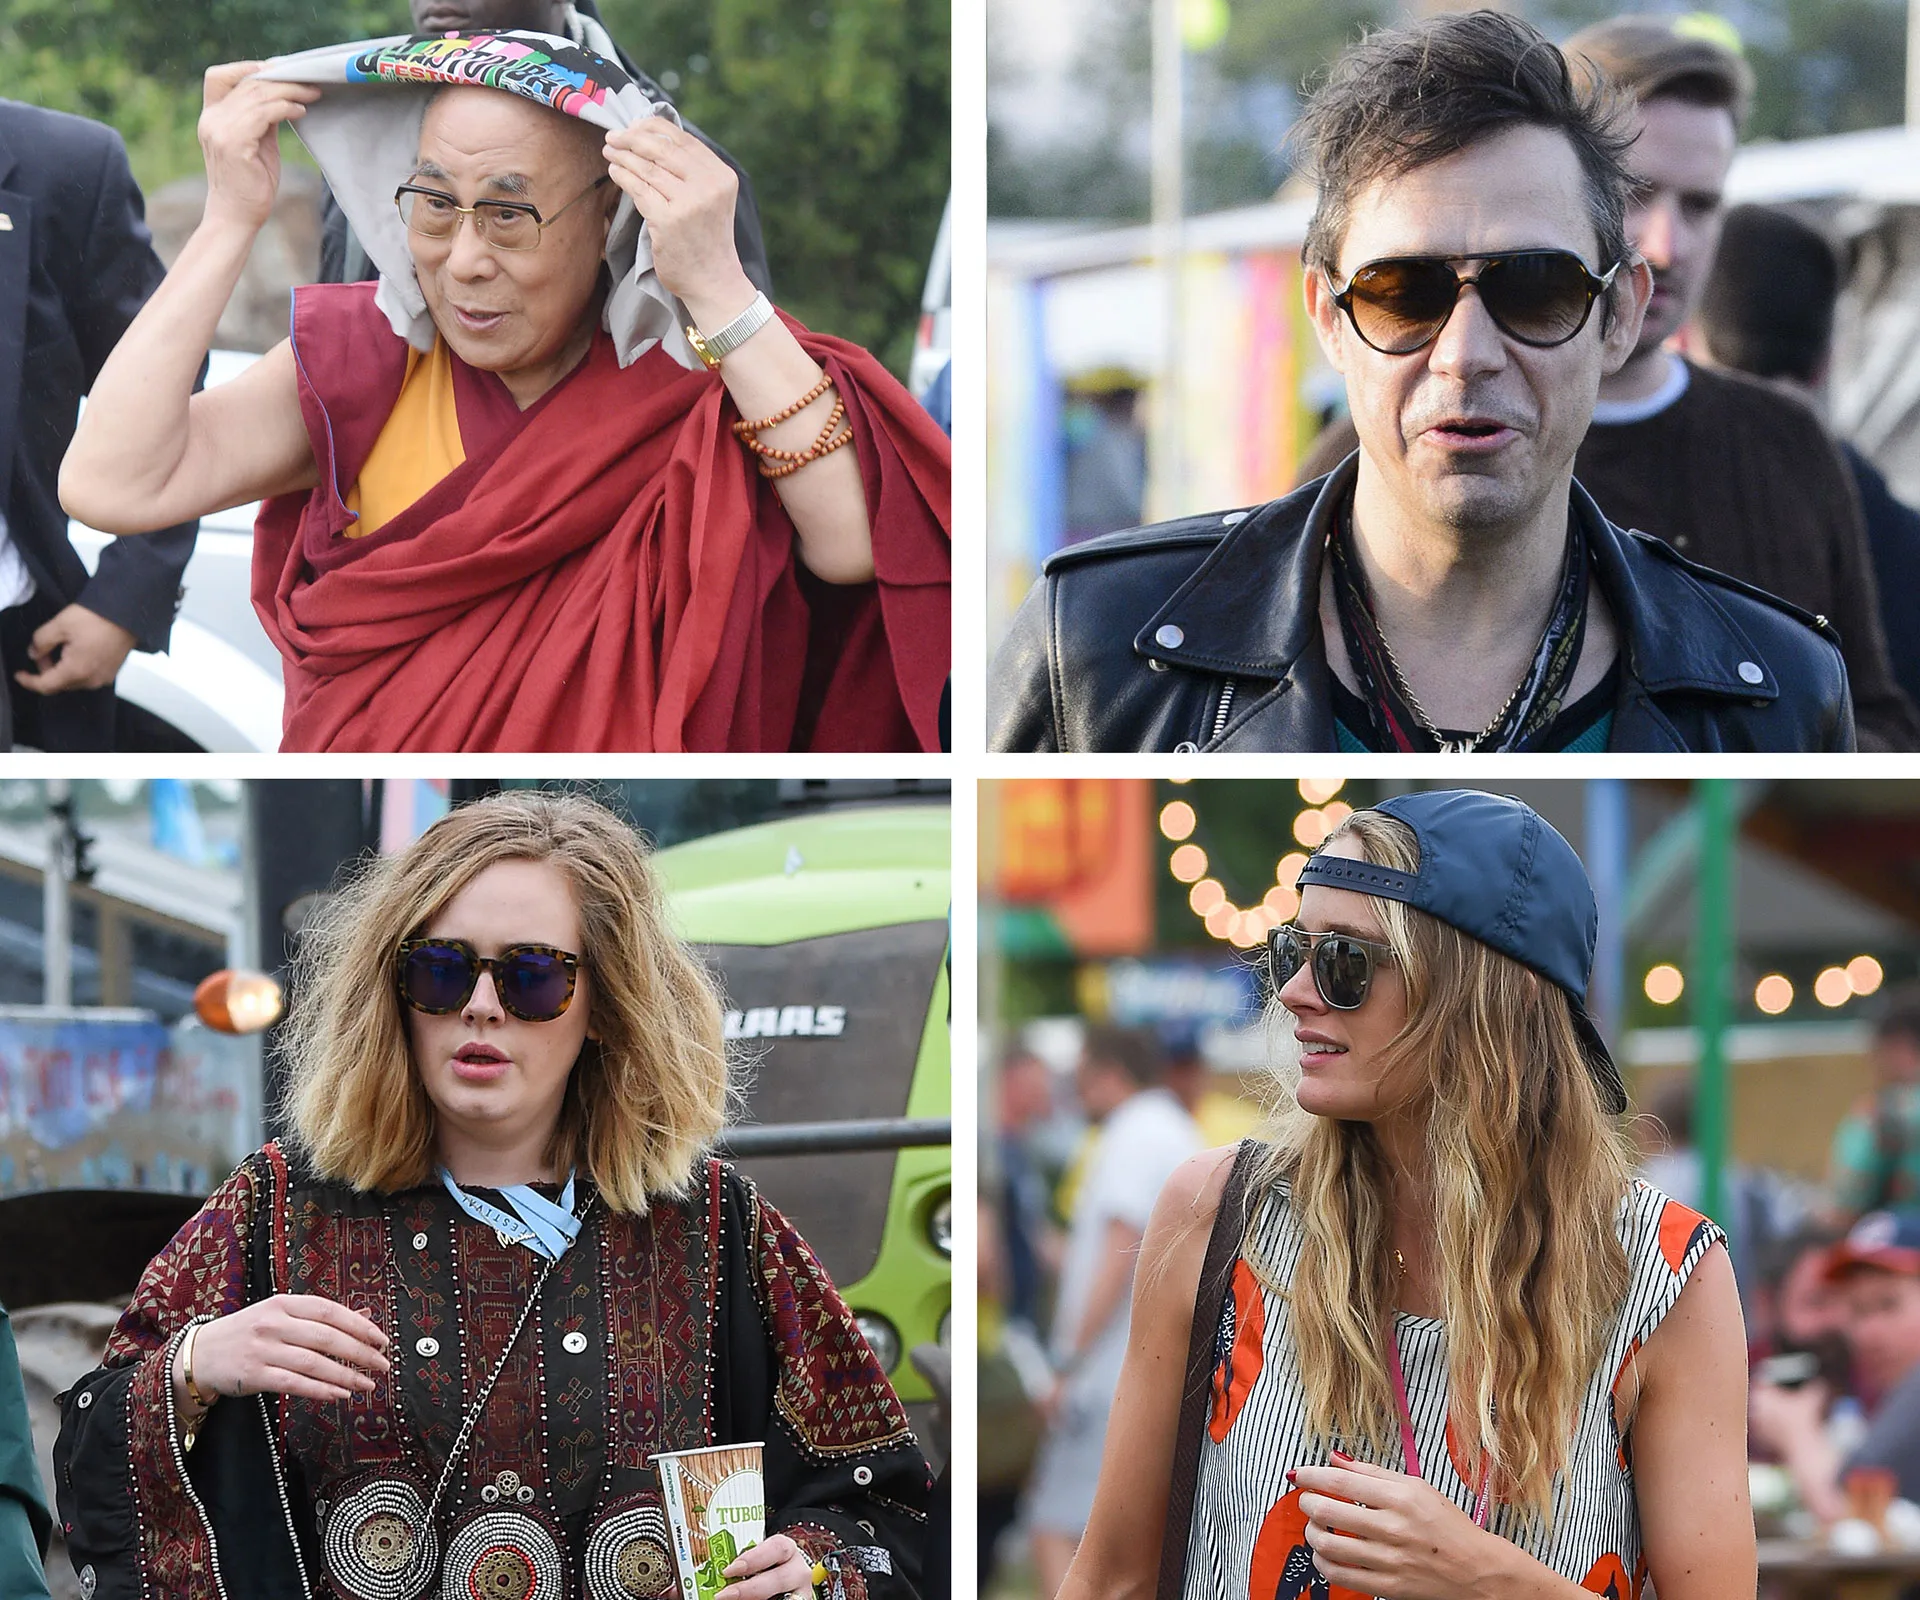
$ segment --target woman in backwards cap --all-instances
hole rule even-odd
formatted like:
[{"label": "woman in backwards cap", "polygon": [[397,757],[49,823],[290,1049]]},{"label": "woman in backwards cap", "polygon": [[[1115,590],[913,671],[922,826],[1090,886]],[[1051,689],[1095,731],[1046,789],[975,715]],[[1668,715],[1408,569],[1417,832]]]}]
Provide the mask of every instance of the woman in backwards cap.
[{"label": "woman in backwards cap", "polygon": [[[210,187],[203,221],[102,372],[61,475],[69,512],[108,532],[134,534],[260,498],[252,598],[286,665],[285,749],[935,749],[947,657],[948,468],[945,438],[868,353],[782,318],[744,273],[734,244],[735,173],[612,62],[571,41],[526,32],[361,43],[209,70],[200,129]],[[277,129],[296,124],[381,276],[373,283],[296,289],[289,337],[233,382],[194,394],[196,376],[278,187]]]},{"label": "woman in backwards cap", "polygon": [[740,1554],[718,1599],[913,1600],[929,1481],[904,1410],[805,1241],[747,1181],[703,1152],[720,1128],[727,1090],[720,1003],[709,976],[671,933],[643,843],[621,820],[580,796],[510,794],[456,808],[399,855],[374,861],[305,928],[288,1034],[290,1139],[250,1156],[149,1266],[97,1369],[65,1396],[55,1475],[68,1548],[90,1600],[428,1600],[666,1600],[679,1592],[656,1455],[705,1446],[762,1442],[767,1541]]},{"label": "woman in backwards cap", "polygon": [[1061,1595],[1080,1600],[1159,1592],[1161,1600],[1250,1595],[1256,1600],[1481,1600],[1506,1596],[1637,1595],[1650,1576],[1663,1600],[1750,1600],[1757,1577],[1745,1451],[1746,1366],[1740,1311],[1720,1229],[1635,1180],[1615,1118],[1626,1108],[1621,1079],[1584,1008],[1596,923],[1592,888],[1567,842],[1519,802],[1459,790],[1404,796],[1352,815],[1305,867],[1298,922],[1272,933],[1269,956],[1279,1015],[1290,1021],[1298,1068],[1274,1142],[1195,1157],[1163,1191],[1143,1247],[1128,1363],[1119,1387],[1092,1520]]}]

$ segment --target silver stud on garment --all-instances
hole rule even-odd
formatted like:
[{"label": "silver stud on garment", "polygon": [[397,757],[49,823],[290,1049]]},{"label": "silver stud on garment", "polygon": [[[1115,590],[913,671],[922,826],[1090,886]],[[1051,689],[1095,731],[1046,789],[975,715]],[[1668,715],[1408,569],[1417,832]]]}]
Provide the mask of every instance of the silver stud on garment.
[{"label": "silver stud on garment", "polygon": [[1224,526],[1234,526],[1247,519],[1250,513],[1245,511],[1237,511],[1223,515],[1222,522]]},{"label": "silver stud on garment", "polygon": [[412,1247],[416,1250],[425,1250],[429,1242],[428,1235],[424,1232],[416,1232],[412,1239]]},{"label": "silver stud on garment", "polygon": [[439,1341],[431,1336],[424,1336],[416,1341],[415,1348],[419,1356],[430,1359],[438,1355],[440,1348]]},{"label": "silver stud on garment", "polygon": [[1756,685],[1762,682],[1765,676],[1764,670],[1756,663],[1751,661],[1741,661],[1737,667],[1737,671],[1742,680],[1749,684]]},{"label": "silver stud on garment", "polygon": [[84,1600],[91,1600],[97,1586],[97,1573],[91,1563],[82,1567],[78,1575],[80,1588]]},{"label": "silver stud on garment", "polygon": [[84,1410],[90,1407],[93,1402],[92,1392],[82,1392],[77,1398],[75,1403],[78,1409]]},{"label": "silver stud on garment", "polygon": [[872,1468],[862,1465],[854,1467],[852,1475],[854,1481],[858,1486],[865,1487],[872,1483],[873,1475]]},{"label": "silver stud on garment", "polygon": [[1166,649],[1178,649],[1184,642],[1184,631],[1176,625],[1168,624],[1158,629],[1154,637],[1157,644]]},{"label": "silver stud on garment", "polygon": [[589,1341],[583,1332],[575,1330],[566,1333],[561,1340],[562,1346],[569,1354],[580,1354],[586,1350]]}]

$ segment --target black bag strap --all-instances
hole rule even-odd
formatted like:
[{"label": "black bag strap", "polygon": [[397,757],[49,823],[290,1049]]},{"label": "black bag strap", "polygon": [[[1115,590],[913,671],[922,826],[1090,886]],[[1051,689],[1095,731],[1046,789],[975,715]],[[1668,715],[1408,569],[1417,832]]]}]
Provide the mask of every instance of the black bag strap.
[{"label": "black bag strap", "polygon": [[1238,1145],[1217,1209],[1197,1288],[1169,1489],[1169,1502],[1162,1542],[1157,1600],[1181,1600],[1202,1436],[1204,1432],[1218,1326],[1248,1219],[1248,1190],[1263,1147],[1251,1139]]}]

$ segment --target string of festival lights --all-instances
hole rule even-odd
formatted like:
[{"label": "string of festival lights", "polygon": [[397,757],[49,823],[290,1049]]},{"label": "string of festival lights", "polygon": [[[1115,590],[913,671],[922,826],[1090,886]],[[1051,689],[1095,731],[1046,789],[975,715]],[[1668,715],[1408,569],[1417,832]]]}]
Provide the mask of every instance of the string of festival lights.
[{"label": "string of festival lights", "polygon": [[[1244,950],[1261,946],[1270,930],[1291,920],[1299,910],[1298,878],[1310,852],[1353,812],[1351,806],[1335,798],[1346,785],[1343,779],[1300,779],[1296,786],[1304,807],[1293,819],[1291,833],[1300,848],[1276,860],[1273,885],[1249,905],[1236,902],[1197,836],[1202,828],[1196,803],[1184,797],[1165,802],[1158,815],[1158,829],[1170,847],[1165,864],[1170,876],[1187,887],[1187,905],[1211,938]],[[1812,982],[1812,995],[1819,1005],[1831,1011],[1879,991],[1886,977],[1881,962],[1864,953],[1844,964],[1825,967]],[[1685,993],[1685,975],[1677,965],[1665,961],[1648,968],[1642,986],[1648,1000],[1662,1008],[1676,1004]],[[1785,1014],[1794,1004],[1797,990],[1785,973],[1769,972],[1757,981],[1752,996],[1755,1007],[1769,1018]],[[1179,778],[1167,781],[1183,788],[1192,780]]]}]

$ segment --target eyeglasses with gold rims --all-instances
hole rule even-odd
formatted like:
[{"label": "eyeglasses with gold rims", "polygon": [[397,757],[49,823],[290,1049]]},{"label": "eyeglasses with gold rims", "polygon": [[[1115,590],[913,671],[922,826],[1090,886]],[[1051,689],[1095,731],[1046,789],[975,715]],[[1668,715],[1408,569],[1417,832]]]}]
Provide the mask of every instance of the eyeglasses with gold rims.
[{"label": "eyeglasses with gold rims", "polygon": [[[1359,337],[1374,350],[1392,355],[1413,353],[1436,339],[1451,317],[1462,289],[1472,284],[1496,327],[1520,344],[1549,349],[1569,342],[1586,326],[1594,302],[1609,291],[1622,263],[1617,261],[1603,276],[1595,276],[1575,253],[1557,248],[1441,257],[1415,256],[1383,258],[1358,266],[1342,288],[1326,273],[1334,304],[1347,315]],[[1471,276],[1455,271],[1453,261],[1484,263]]]},{"label": "eyeglasses with gold rims", "polygon": [[516,201],[483,199],[470,206],[460,206],[452,195],[420,184],[404,183],[395,191],[395,203],[408,230],[424,238],[451,239],[463,218],[470,218],[482,241],[496,248],[513,251],[533,250],[539,247],[546,229],[574,206],[612,180],[610,175],[603,175],[546,219],[533,204]]}]

